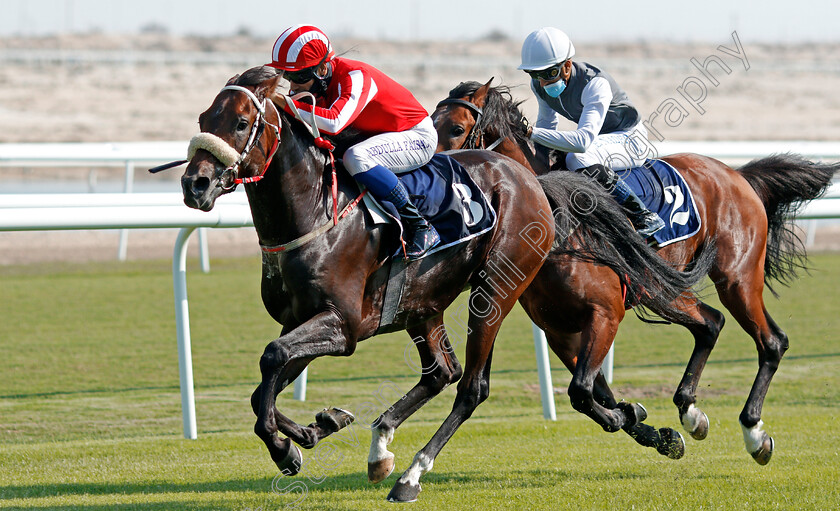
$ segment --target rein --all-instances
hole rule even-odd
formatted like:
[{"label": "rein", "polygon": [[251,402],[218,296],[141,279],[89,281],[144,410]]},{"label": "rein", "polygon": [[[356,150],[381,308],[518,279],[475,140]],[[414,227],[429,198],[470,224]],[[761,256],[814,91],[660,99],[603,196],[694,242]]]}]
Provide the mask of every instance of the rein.
[{"label": "rein", "polygon": [[[273,101],[266,99],[261,103],[254,93],[248,89],[237,85],[229,85],[222,88],[221,91],[230,90],[245,93],[260,113],[253,125],[244,149],[238,156],[229,144],[217,136],[204,132],[192,137],[188,151],[188,162],[198,149],[205,149],[227,166],[217,177],[219,187],[226,192],[232,191],[238,185],[258,182],[263,179],[279,147],[281,130],[280,113]],[[304,123],[314,138],[314,146],[327,151],[332,175],[331,193],[333,206],[333,220],[288,243],[274,246],[267,246],[260,244],[262,251],[272,253],[291,251],[304,245],[337,225],[338,221],[351,213],[359,204],[368,190],[364,191],[342,209],[341,213],[338,212],[338,182],[334,153],[335,146],[329,141],[320,136],[314,117],[314,110],[312,124]],[[241,178],[237,177],[240,167],[264,132],[265,125],[274,129],[276,137],[265,164],[259,175]],[[268,122],[265,117],[266,103],[270,104],[277,114],[278,126]],[[151,170],[156,172],[184,162],[174,162],[166,165]],[[226,174],[231,176],[229,185],[224,184]],[[295,110],[295,116],[302,121],[300,114]]]},{"label": "rein", "polygon": [[308,128],[313,137],[313,142],[316,147],[326,150],[328,154],[332,177],[331,190],[333,209],[333,220],[302,236],[284,244],[272,246],[260,245],[263,252],[268,253],[276,253],[294,250],[308,243],[317,237],[325,233],[337,225],[339,220],[344,218],[356,208],[366,194],[367,190],[361,192],[355,199],[350,202],[338,214],[338,187],[337,172],[334,154],[335,146],[328,140],[321,136],[315,120],[314,105],[314,96],[307,94],[313,98],[313,107],[311,124],[305,121],[292,101],[287,103],[293,106],[294,116]]},{"label": "rein", "polygon": [[339,220],[344,218],[350,214],[358,205],[366,194],[367,190],[362,191],[355,199],[350,202],[342,209],[341,213],[337,212],[338,198],[338,194],[337,171],[333,151],[336,147],[329,141],[319,136],[314,139],[315,146],[324,149],[328,152],[332,178],[331,192],[333,207],[333,221],[324,224],[312,231],[285,244],[270,246],[260,244],[261,250],[266,253],[276,253],[294,250],[308,243],[317,237],[325,233],[337,225]]},{"label": "rein", "polygon": [[[456,105],[464,107],[471,111],[475,117],[475,123],[471,129],[461,148],[472,149],[481,149],[484,141],[484,126],[481,125],[484,118],[483,110],[475,104],[463,99],[448,98],[441,101],[437,104],[436,109],[448,105]],[[486,150],[493,150],[502,142],[502,138],[499,138],[489,146],[482,148]]]}]

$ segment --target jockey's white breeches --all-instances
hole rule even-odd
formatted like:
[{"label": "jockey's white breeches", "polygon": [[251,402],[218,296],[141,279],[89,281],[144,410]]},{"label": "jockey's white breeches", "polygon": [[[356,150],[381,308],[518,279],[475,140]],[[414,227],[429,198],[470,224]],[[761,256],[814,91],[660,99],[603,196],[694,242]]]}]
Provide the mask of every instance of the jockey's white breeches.
[{"label": "jockey's white breeches", "polygon": [[429,116],[410,129],[400,132],[391,132],[375,135],[351,147],[344,153],[343,158],[344,165],[351,175],[366,171],[377,165],[382,165],[397,174],[413,170],[427,163],[434,155],[438,142],[437,133]]}]

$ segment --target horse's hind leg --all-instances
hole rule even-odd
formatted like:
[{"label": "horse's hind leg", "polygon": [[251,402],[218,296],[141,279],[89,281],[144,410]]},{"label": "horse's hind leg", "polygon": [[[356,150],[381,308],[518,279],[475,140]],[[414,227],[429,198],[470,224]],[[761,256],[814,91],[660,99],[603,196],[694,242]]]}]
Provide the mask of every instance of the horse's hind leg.
[{"label": "horse's hind leg", "polygon": [[686,431],[696,440],[704,440],[709,432],[709,419],[696,405],[696,391],[704,368],[724,324],[725,319],[722,313],[704,303],[690,299],[683,301],[680,307],[684,312],[692,317],[694,321],[678,323],[690,330],[694,338],[695,344],[687,366],[673,398],[674,402],[678,409],[680,420]]},{"label": "horse's hind leg", "polygon": [[379,483],[390,475],[395,466],[393,453],[388,451],[387,446],[392,440],[395,431],[406,419],[449,385],[461,378],[462,370],[456,358],[445,329],[441,315],[424,324],[407,330],[419,353],[421,378],[418,383],[406,394],[381,415],[373,424],[371,429],[372,439],[368,463],[368,475],[370,482]]},{"label": "horse's hind leg", "polygon": [[715,279],[718,292],[722,302],[745,331],[753,337],[757,348],[759,359],[759,368],[747,401],[739,417],[744,436],[745,446],[747,450],[759,464],[764,465],[770,461],[774,446],[773,440],[762,428],[761,414],[765,397],[772,379],[784,354],[788,348],[788,337],[768,314],[765,308],[762,295],[764,285],[763,278],[763,257],[749,270],[744,271],[735,279]]}]

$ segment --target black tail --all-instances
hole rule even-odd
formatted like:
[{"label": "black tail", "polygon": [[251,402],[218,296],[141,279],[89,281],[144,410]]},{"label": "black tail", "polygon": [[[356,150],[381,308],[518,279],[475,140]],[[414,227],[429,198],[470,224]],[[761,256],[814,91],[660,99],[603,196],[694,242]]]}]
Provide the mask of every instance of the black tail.
[{"label": "black tail", "polygon": [[765,260],[765,285],[776,295],[769,283],[770,278],[786,286],[797,277],[797,270],[807,269],[805,247],[800,237],[793,230],[790,222],[796,209],[802,202],[820,197],[828,188],[835,173],[840,171],[840,163],[826,164],[811,162],[796,153],[778,154],[752,161],[738,169],[753,188],[764,204],[768,223],[767,254]]},{"label": "black tail", "polygon": [[681,272],[663,259],[634,231],[623,210],[599,185],[589,178],[575,173],[556,171],[538,177],[551,205],[555,219],[555,246],[551,254],[566,254],[576,258],[608,266],[617,273],[627,287],[629,296],[649,310],[668,320],[677,321],[690,321],[689,317],[675,306],[675,300],[688,291],[708,273],[713,264],[716,252],[713,242],[706,243],[688,267]]}]

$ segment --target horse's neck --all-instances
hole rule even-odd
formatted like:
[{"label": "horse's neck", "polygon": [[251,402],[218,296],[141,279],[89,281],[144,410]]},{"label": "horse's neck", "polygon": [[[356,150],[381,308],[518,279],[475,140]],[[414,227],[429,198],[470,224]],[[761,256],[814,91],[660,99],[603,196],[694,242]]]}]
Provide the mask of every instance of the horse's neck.
[{"label": "horse's neck", "polygon": [[535,146],[530,143],[526,140],[517,140],[517,144],[527,161],[526,167],[530,168],[536,175],[541,175],[550,171],[550,169],[538,156],[535,150]]},{"label": "horse's neck", "polygon": [[[292,140],[290,135],[284,133],[278,153],[267,171],[264,180],[246,187],[256,231],[261,243],[268,246],[274,246],[287,243],[314,230],[328,220],[327,206],[332,204],[332,198],[325,198],[325,194],[329,189],[331,183],[326,182],[324,160],[321,155],[309,149],[298,140]],[[283,131],[290,131],[289,126],[285,126]]]},{"label": "horse's neck", "polygon": [[503,138],[504,139],[494,150],[515,160],[538,175],[547,172],[548,170],[537,157],[532,147],[524,140],[519,139],[513,136]]}]

